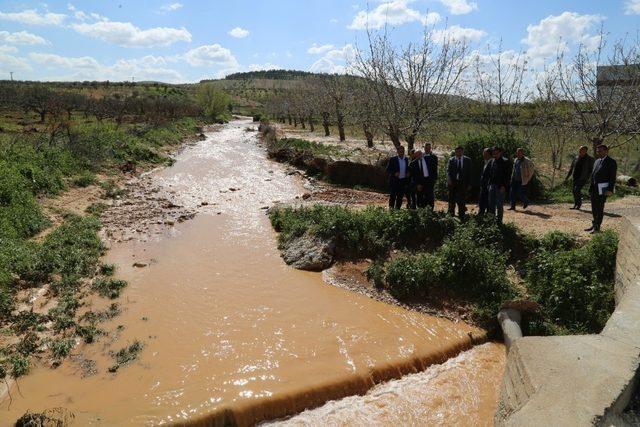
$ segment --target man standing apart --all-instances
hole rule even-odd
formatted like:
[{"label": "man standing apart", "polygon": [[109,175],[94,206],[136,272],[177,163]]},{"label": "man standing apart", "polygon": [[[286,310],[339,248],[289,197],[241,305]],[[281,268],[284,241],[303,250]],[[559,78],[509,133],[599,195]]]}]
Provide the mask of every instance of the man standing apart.
[{"label": "man standing apart", "polygon": [[479,209],[478,214],[483,215],[487,212],[488,208],[489,194],[489,184],[490,166],[490,162],[492,158],[492,150],[489,148],[485,148],[483,151],[483,155],[484,165],[481,173],[480,184],[479,205]]},{"label": "man standing apart", "polygon": [[397,149],[397,155],[389,159],[386,171],[389,176],[390,191],[389,204],[390,209],[400,209],[402,206],[404,196],[407,190],[409,173],[409,162],[405,155],[404,147],[400,145]]},{"label": "man standing apart", "polygon": [[509,181],[509,175],[510,171],[507,159],[503,157],[503,149],[495,146],[492,150],[492,155],[493,159],[488,164],[489,171],[488,184],[489,182],[488,212],[492,215],[496,216],[498,223],[502,223],[503,218],[504,202],[506,191]]},{"label": "man standing apart", "polygon": [[593,171],[594,159],[588,153],[588,146],[581,146],[577,155],[573,160],[569,171],[565,179],[565,181],[572,177],[573,181],[573,191],[574,205],[571,209],[580,210],[582,203],[582,189],[589,180]]},{"label": "man standing apart", "polygon": [[608,156],[609,148],[605,145],[598,145],[596,152],[599,158],[595,161],[591,178],[590,190],[593,220],[592,227],[585,230],[594,233],[599,232],[603,220],[606,197],[612,195],[614,190],[617,172],[617,165],[616,161]]},{"label": "man standing apart", "polygon": [[517,199],[522,200],[524,210],[529,206],[529,201],[526,195],[526,188],[534,173],[534,167],[533,163],[529,158],[525,157],[524,149],[518,148],[516,152],[516,157],[514,161],[511,183],[510,194],[510,201],[511,203],[510,210],[515,210]]},{"label": "man standing apart", "polygon": [[455,207],[457,204],[458,210],[458,214],[461,219],[465,219],[466,209],[466,200],[467,192],[470,186],[471,178],[471,159],[463,155],[464,151],[463,147],[459,146],[455,150],[455,155],[449,159],[447,170],[448,185],[449,191],[449,206],[448,211],[450,215],[455,215]]}]

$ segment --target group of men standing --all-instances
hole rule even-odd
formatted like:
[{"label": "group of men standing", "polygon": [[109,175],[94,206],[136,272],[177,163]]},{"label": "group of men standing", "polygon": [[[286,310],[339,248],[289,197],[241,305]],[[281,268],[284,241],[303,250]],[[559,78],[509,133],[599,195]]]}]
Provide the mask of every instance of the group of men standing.
[{"label": "group of men standing", "polygon": [[[502,147],[484,148],[483,153],[484,164],[479,177],[474,176],[472,160],[464,154],[464,147],[458,146],[447,164],[446,174],[448,190],[448,212],[455,216],[456,208],[460,218],[464,219],[467,210],[466,203],[468,193],[473,183],[479,180],[480,188],[478,204],[478,215],[488,214],[496,217],[498,222],[502,222],[505,198],[509,189],[510,210],[515,210],[517,201],[521,201],[524,209],[528,207],[527,187],[533,178],[535,170],[534,164],[525,154],[524,149],[518,147],[511,167]],[[406,196],[408,208],[412,209],[436,206],[434,190],[438,177],[438,158],[432,151],[432,144],[426,143],[423,151],[413,151],[407,157],[403,146],[397,147],[397,154],[388,161],[387,171],[390,181],[389,208],[400,209]],[[599,159],[595,161],[588,155],[586,146],[581,147],[578,155],[572,164],[567,178],[573,177],[574,209],[580,209],[582,202],[582,188],[589,183],[593,216],[592,227],[584,231],[598,232],[604,215],[604,206],[607,196],[613,193],[617,167],[616,162],[608,156],[608,148],[601,144],[597,149]]]},{"label": "group of men standing", "polygon": [[401,209],[405,196],[407,200],[407,204],[410,209],[429,207],[435,208],[435,194],[434,189],[438,174],[438,158],[432,151],[431,143],[425,143],[423,152],[418,150],[411,153],[411,159],[405,155],[404,147],[400,146],[397,150],[397,155],[391,158],[387,166],[387,172],[390,178],[390,187],[389,208]]}]

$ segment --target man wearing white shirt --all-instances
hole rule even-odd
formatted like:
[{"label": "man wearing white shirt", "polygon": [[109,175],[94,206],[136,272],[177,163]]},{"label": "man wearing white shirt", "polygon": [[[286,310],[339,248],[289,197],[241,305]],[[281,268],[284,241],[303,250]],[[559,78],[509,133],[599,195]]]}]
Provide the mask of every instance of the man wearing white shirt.
[{"label": "man wearing white shirt", "polygon": [[435,200],[434,199],[433,189],[437,175],[437,159],[431,151],[431,144],[427,143],[425,146],[425,154],[420,153],[411,164],[411,174],[412,182],[416,190],[417,207],[422,208],[429,206],[433,209]]},{"label": "man wearing white shirt", "polygon": [[386,171],[389,176],[389,184],[390,188],[389,205],[390,209],[399,209],[402,207],[403,199],[406,193],[409,182],[410,171],[408,158],[405,155],[404,147],[400,145],[397,149],[397,155],[390,158],[387,166]]}]

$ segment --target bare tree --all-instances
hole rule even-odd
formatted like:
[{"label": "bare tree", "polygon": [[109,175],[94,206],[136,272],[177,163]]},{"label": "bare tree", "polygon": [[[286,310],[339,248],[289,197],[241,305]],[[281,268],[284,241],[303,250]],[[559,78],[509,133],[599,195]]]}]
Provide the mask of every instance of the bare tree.
[{"label": "bare tree", "polygon": [[421,40],[417,43],[411,43],[398,47],[392,43],[386,30],[380,33],[367,32],[369,45],[366,50],[358,48],[352,66],[362,76],[372,81],[385,131],[395,146],[400,146],[400,139],[403,135],[408,143],[409,149],[413,148],[416,138],[425,127],[439,115],[449,101],[449,96],[456,91],[460,78],[468,65],[466,41],[453,39],[446,30],[437,33],[431,28],[425,27]]},{"label": "bare tree", "polygon": [[562,100],[559,95],[560,90],[558,74],[552,69],[547,69],[540,75],[536,84],[536,98],[533,104],[535,111],[536,123],[542,131],[540,143],[549,145],[551,166],[552,166],[551,187],[555,185],[556,175],[563,167],[566,150],[576,133],[576,129],[572,124],[572,112],[571,105],[567,102]]},{"label": "bare tree", "polygon": [[486,54],[477,53],[473,58],[472,79],[472,92],[480,103],[480,122],[485,131],[493,132],[499,129],[509,132],[518,121],[522,104],[530,100],[531,92],[527,86],[525,80],[527,76],[527,59],[524,54],[511,51],[505,52],[502,48],[502,41],[500,41],[497,51],[493,52],[488,44]]},{"label": "bare tree", "polygon": [[351,95],[348,110],[353,122],[361,128],[365,136],[368,147],[373,147],[374,143],[374,138],[380,129],[380,116],[378,104],[375,93],[371,82],[364,79],[354,78],[351,87]]},{"label": "bare tree", "polygon": [[556,62],[562,96],[571,103],[577,126],[586,139],[592,143],[594,151],[598,144],[606,143],[611,147],[620,147],[637,138],[640,133],[639,97],[640,93],[640,46],[638,40],[619,40],[609,47],[604,32],[600,31],[596,48],[581,45],[573,58],[567,59],[563,54],[559,54]]}]

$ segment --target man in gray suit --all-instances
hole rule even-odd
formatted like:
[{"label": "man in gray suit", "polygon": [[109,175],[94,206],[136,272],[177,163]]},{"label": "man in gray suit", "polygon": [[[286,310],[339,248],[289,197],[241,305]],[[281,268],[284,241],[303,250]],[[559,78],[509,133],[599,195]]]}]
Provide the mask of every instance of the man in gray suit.
[{"label": "man in gray suit", "polygon": [[458,214],[461,219],[465,219],[466,209],[466,201],[467,193],[470,188],[472,171],[471,159],[464,155],[464,147],[458,146],[455,150],[455,155],[450,158],[447,167],[447,174],[449,193],[449,204],[448,211],[450,215],[455,215],[455,207],[457,204],[458,210]]}]

